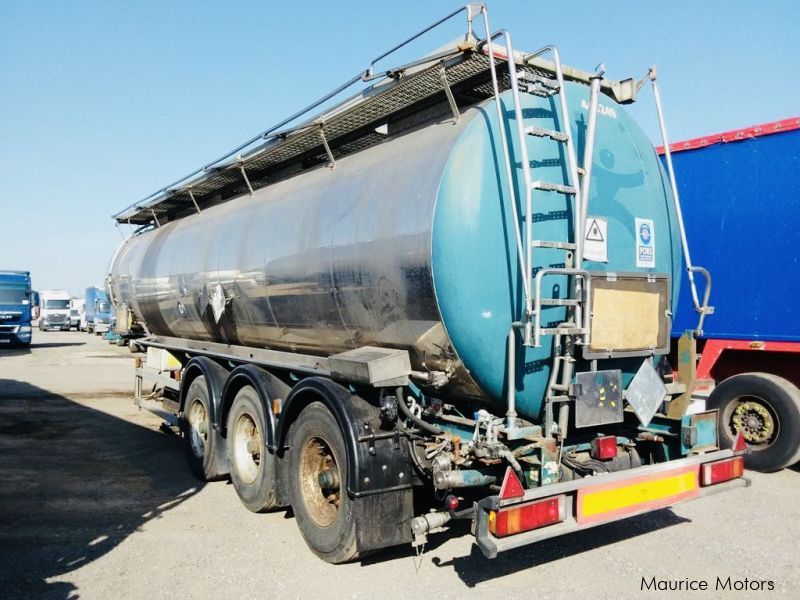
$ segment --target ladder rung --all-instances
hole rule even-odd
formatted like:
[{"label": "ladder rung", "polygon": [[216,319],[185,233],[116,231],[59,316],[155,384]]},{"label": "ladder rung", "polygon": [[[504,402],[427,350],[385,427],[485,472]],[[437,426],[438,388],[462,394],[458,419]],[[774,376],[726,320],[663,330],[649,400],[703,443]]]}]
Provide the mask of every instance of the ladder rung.
[{"label": "ladder rung", "polygon": [[585,169],[581,167],[576,167],[576,168],[578,175],[582,176],[585,175]]},{"label": "ladder rung", "polygon": [[541,299],[539,303],[543,306],[579,306],[579,301],[575,299]]},{"label": "ladder rung", "polygon": [[543,240],[531,240],[531,247],[544,248],[549,248],[573,251],[576,250],[576,244],[572,243],[555,241]]},{"label": "ladder rung", "polygon": [[576,191],[575,187],[567,185],[541,181],[536,180],[531,183],[531,188],[546,191],[556,192],[568,195],[575,195]]},{"label": "ladder rung", "polygon": [[566,335],[583,335],[587,333],[587,330],[583,328],[573,327],[557,327],[553,328],[544,328],[540,329],[541,335],[553,335],[557,334]]},{"label": "ladder rung", "polygon": [[525,130],[528,135],[539,137],[546,137],[560,142],[564,142],[568,141],[569,137],[568,133],[549,129],[536,127],[529,127]]}]

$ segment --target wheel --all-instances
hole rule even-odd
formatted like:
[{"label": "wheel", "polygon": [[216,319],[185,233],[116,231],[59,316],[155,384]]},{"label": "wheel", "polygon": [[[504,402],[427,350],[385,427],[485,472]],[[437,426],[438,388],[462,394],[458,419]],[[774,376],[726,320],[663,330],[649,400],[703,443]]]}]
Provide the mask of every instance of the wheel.
[{"label": "wheel", "polygon": [[289,431],[289,480],[292,508],[300,530],[307,544],[316,555],[327,562],[335,564],[346,562],[357,558],[356,533],[356,524],[353,511],[353,501],[348,495],[346,489],[348,466],[343,436],[333,415],[319,401],[306,406]]},{"label": "wheel", "polygon": [[718,385],[710,395],[707,406],[719,410],[719,430],[720,442],[723,447],[731,447],[737,432],[741,431],[752,452],[745,456],[745,465],[750,469],[767,472],[778,470],[796,463],[800,458],[800,390],[790,382],[780,377],[766,373],[748,373],[730,377]]},{"label": "wheel", "polygon": [[276,498],[276,458],[266,449],[266,418],[263,405],[256,391],[251,386],[244,386],[235,397],[227,421],[227,449],[231,480],[242,503],[253,512],[263,512],[277,507]]},{"label": "wheel", "polygon": [[183,418],[181,420],[181,432],[190,468],[199,479],[206,481],[211,481],[220,478],[224,473],[220,467],[218,457],[218,438],[212,430],[209,393],[204,376],[199,376],[191,382],[186,395]]}]

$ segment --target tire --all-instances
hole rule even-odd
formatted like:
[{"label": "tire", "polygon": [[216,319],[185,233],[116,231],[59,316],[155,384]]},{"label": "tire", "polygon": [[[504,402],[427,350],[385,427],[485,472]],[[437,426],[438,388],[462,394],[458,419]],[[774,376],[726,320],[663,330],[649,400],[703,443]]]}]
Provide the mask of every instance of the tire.
[{"label": "tire", "polygon": [[276,456],[267,450],[266,439],[266,417],[263,405],[256,391],[251,386],[244,386],[235,397],[227,421],[227,446],[229,470],[232,483],[242,503],[252,512],[263,512],[277,507],[276,496]]},{"label": "tire", "polygon": [[738,431],[742,429],[751,452],[745,456],[745,467],[758,471],[769,472],[779,470],[800,461],[800,390],[786,379],[767,373],[747,373],[733,376],[720,383],[710,395],[707,406],[719,410],[718,429],[721,447],[731,447]]},{"label": "tire", "polygon": [[218,445],[220,440],[213,430],[211,421],[210,400],[208,389],[204,376],[197,376],[190,384],[185,399],[183,415],[180,421],[181,434],[189,465],[194,474],[202,481],[212,481],[221,478],[225,473],[220,467],[218,458],[219,452]]},{"label": "tire", "polygon": [[[353,500],[347,495],[346,484],[349,467],[343,437],[335,418],[320,402],[314,402],[304,409],[290,429],[288,439],[289,483],[292,508],[300,531],[312,552],[328,563],[338,564],[358,558],[356,525],[353,508]],[[326,498],[319,477],[320,472],[325,472],[337,478],[326,491],[330,492]]]}]

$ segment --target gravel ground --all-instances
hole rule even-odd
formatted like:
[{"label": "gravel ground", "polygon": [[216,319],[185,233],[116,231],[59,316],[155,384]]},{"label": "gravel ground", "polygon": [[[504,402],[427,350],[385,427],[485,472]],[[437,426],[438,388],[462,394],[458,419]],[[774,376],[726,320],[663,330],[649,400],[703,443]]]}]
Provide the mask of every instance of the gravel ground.
[{"label": "gravel ground", "polygon": [[682,592],[641,592],[642,578],[708,581],[708,591],[691,592],[692,597],[726,597],[745,594],[715,588],[718,581],[771,580],[775,589],[761,594],[797,597],[800,592],[800,507],[796,499],[800,473],[797,467],[769,475],[751,473],[753,486],[526,547],[489,562],[475,549],[465,526],[433,537],[419,561],[409,546],[392,549],[355,564],[331,567],[308,552],[289,512],[254,515],[241,506],[229,482],[204,484],[191,477],[178,438],[159,429],[159,419],[135,408],[132,402],[133,362],[129,352],[82,332],[35,332],[31,350],[0,349],[0,598],[205,598],[252,597],[291,598],[462,598],[466,597],[541,598],[579,597],[624,598],[646,595],[688,595]]}]

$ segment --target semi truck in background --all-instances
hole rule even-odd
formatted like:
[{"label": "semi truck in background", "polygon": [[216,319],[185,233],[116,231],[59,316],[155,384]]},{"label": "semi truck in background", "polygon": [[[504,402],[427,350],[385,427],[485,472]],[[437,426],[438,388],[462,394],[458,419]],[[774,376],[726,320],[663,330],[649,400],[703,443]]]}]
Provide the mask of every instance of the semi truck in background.
[{"label": "semi truck in background", "polygon": [[[697,346],[696,380],[717,382],[705,405],[719,411],[719,436],[725,444],[730,445],[740,431],[751,451],[744,460],[748,468],[772,472],[800,461],[800,311],[796,310],[800,268],[800,118],[793,118],[670,144],[689,238],[693,241],[692,257],[714,273],[712,301],[720,312],[705,321]],[[676,337],[694,326],[694,313],[689,297],[681,296],[672,328]]]},{"label": "semi truck in background", "polygon": [[[464,39],[420,60],[388,69],[370,66],[335,93],[363,80],[371,85],[333,108],[321,109],[335,92],[216,161],[119,212],[114,219],[135,228],[111,260],[108,284],[115,302],[127,305],[149,334],[136,342],[148,351],[135,370],[135,402],[179,426],[190,468],[203,481],[229,477],[244,506],[255,512],[290,506],[309,549],[324,560],[339,564],[380,548],[410,542],[418,547],[453,519],[469,519],[476,543],[487,558],[538,541],[747,485],[743,475],[744,441],[719,449],[716,411],[685,414],[692,381],[667,381],[654,366],[669,352],[671,311],[677,304],[686,241],[674,188],[648,138],[625,110],[645,83],[651,84],[663,137],[667,138],[653,69],[639,85],[564,66],[552,45],[532,53],[515,53],[509,32],[490,30],[486,6],[472,3],[435,24],[465,16]],[[703,316],[709,309],[705,302],[694,307]]]},{"label": "semi truck in background", "polygon": [[56,329],[64,331],[69,331],[70,327],[70,317],[71,297],[68,291],[62,290],[44,290],[40,292],[40,304],[39,329],[43,330]]},{"label": "semi truck in background", "polygon": [[0,270],[0,347],[17,345],[22,346],[30,345],[32,337],[32,321],[38,317],[38,307],[39,301],[38,294],[31,289],[31,279],[29,271]]},{"label": "semi truck in background", "polygon": [[85,320],[85,298],[72,298],[70,313],[70,323],[71,327],[75,327],[76,331],[80,331],[84,328]]},{"label": "semi truck in background", "polygon": [[85,330],[89,333],[99,334],[107,332],[111,329],[114,321],[114,309],[110,301],[106,290],[98,286],[93,286],[86,289],[84,305]]}]

